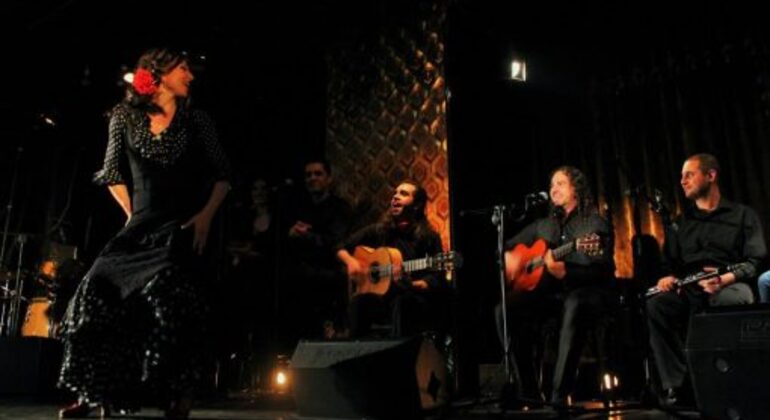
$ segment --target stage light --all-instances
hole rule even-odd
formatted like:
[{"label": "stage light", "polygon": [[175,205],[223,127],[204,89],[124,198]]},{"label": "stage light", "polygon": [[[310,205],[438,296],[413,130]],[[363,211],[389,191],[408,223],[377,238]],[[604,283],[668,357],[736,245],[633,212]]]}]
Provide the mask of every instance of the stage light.
[{"label": "stage light", "polygon": [[279,355],[277,358],[275,367],[273,369],[271,377],[272,379],[272,391],[276,394],[285,394],[290,390],[291,384],[291,377],[289,369],[289,358],[285,355]]},{"label": "stage light", "polygon": [[603,374],[601,378],[600,391],[603,396],[604,401],[609,402],[609,407],[613,407],[613,403],[617,398],[619,390],[619,383],[620,385],[619,377],[613,373],[608,372]]},{"label": "stage light", "polygon": [[281,386],[281,387],[286,385],[288,381],[286,373],[282,371],[277,371],[275,379],[276,385]]},{"label": "stage light", "polygon": [[603,375],[603,379],[604,383],[603,384],[604,390],[611,390],[613,386],[612,383],[611,375],[609,374],[605,374]]},{"label": "stage light", "polygon": [[522,59],[518,58],[514,58],[511,62],[510,69],[510,79],[522,82],[526,82],[527,78],[527,68],[526,61]]},{"label": "stage light", "polygon": [[56,118],[56,111],[52,111],[50,112],[44,112],[37,115],[36,127],[40,128],[54,128],[58,125]]},{"label": "stage light", "polygon": [[602,382],[601,386],[603,391],[610,391],[619,388],[619,378],[617,375],[606,373],[602,377]]},{"label": "stage light", "polygon": [[123,77],[123,81],[129,84],[132,84],[133,82],[134,77],[134,73],[132,72],[126,72]]}]

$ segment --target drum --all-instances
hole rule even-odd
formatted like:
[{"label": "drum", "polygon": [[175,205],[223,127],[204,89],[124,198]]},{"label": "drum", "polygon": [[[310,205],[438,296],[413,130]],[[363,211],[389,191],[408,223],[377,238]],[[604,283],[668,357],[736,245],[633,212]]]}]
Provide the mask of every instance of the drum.
[{"label": "drum", "polygon": [[51,337],[51,333],[52,325],[49,314],[52,303],[47,297],[36,297],[28,304],[26,315],[21,330],[22,337],[42,337],[46,338]]}]

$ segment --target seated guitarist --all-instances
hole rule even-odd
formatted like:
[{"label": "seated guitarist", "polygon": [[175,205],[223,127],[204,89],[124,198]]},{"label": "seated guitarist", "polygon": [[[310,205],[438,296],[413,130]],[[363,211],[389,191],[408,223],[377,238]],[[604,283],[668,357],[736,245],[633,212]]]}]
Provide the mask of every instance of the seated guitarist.
[{"label": "seated guitarist", "polygon": [[[666,232],[666,245],[664,251],[664,266],[657,287],[665,292],[647,301],[647,308],[651,347],[655,358],[664,392],[660,399],[662,405],[681,405],[683,396],[689,396],[689,389],[684,385],[687,368],[682,338],[690,314],[708,306],[746,304],[753,303],[753,296],[750,286],[745,283],[756,275],[758,265],[767,253],[758,214],[747,206],[729,201],[721,196],[719,182],[721,173],[717,159],[709,154],[697,154],[688,158],[683,164],[680,181],[685,197],[690,201],[689,205]],[[739,268],[734,271],[675,290],[675,275],[680,277],[702,271],[709,271],[736,263]]]},{"label": "seated guitarist", "polygon": [[[339,248],[337,256],[346,265],[348,277],[352,280],[363,273],[362,265],[352,254],[355,247],[361,245],[374,248],[389,247],[397,249],[405,260],[424,257],[442,252],[441,239],[426,219],[425,210],[428,196],[422,187],[412,182],[402,182],[396,189],[387,210],[378,222],[365,227],[351,235]],[[434,290],[441,288],[444,283],[438,273],[422,273],[418,271],[402,282],[406,286],[400,287],[391,287],[385,295],[367,294],[359,294],[352,298],[349,306],[350,336],[355,337],[367,336],[373,323],[392,323],[392,336],[396,337],[407,336],[424,330],[427,317],[426,308],[428,295]]]},{"label": "seated guitarist", "polygon": [[[513,290],[508,294],[507,310],[511,335],[511,350],[520,382],[516,387],[519,398],[542,401],[542,394],[536,380],[537,369],[532,356],[533,348],[540,337],[540,328],[547,319],[561,316],[558,349],[551,394],[551,403],[563,407],[567,405],[567,398],[575,384],[579,359],[589,329],[605,313],[612,303],[610,290],[614,270],[609,225],[598,213],[585,175],[579,169],[563,165],[552,172],[550,180],[550,216],[534,221],[506,243],[506,278],[514,283]],[[543,277],[534,289],[528,290],[514,284],[525,262],[517,251],[511,250],[517,245],[529,246],[538,240],[544,240],[550,249],[544,255],[545,268]],[[560,261],[555,260],[551,249],[591,234],[597,234],[606,243],[602,253],[592,255],[576,252],[568,254]],[[502,342],[502,310],[498,304],[496,316]]]}]

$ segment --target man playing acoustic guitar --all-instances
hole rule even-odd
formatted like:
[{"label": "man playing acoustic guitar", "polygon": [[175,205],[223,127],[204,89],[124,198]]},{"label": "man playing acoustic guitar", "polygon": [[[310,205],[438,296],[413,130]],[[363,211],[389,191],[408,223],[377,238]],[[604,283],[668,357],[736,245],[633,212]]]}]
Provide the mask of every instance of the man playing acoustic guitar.
[{"label": "man playing acoustic guitar", "polygon": [[352,235],[339,248],[337,256],[346,265],[348,275],[354,287],[363,287],[367,278],[371,280],[374,264],[369,267],[354,255],[363,245],[372,249],[383,247],[393,248],[398,255],[394,255],[395,260],[377,266],[382,277],[395,280],[385,293],[378,293],[373,290],[360,293],[354,290],[349,307],[350,337],[360,337],[367,335],[375,322],[392,322],[391,336],[400,337],[424,331],[426,327],[428,295],[444,286],[445,282],[437,273],[419,269],[406,274],[410,267],[397,259],[422,261],[423,265],[415,265],[419,268],[428,266],[427,259],[417,260],[413,259],[442,254],[441,238],[426,219],[425,210],[427,195],[423,187],[411,182],[402,182],[396,189],[389,206],[379,222],[365,227]]},{"label": "man playing acoustic guitar", "polygon": [[[533,348],[541,337],[541,327],[548,318],[561,317],[557,359],[554,371],[551,403],[564,408],[567,404],[567,397],[574,387],[580,355],[589,330],[612,304],[610,289],[614,271],[609,224],[598,213],[585,175],[579,169],[563,165],[552,172],[550,180],[550,216],[535,221],[506,243],[506,277],[513,285],[507,304],[508,324],[511,328],[511,348],[520,383],[516,385],[519,398],[542,401],[542,392],[537,383],[535,362],[532,356]],[[498,304],[496,316],[502,341],[502,310]],[[538,276],[537,269],[533,269],[539,262],[542,266],[542,276]],[[543,254],[535,257],[532,250],[542,248]],[[602,245],[603,252],[597,252],[597,245]]]},{"label": "man playing acoustic guitar", "polygon": [[[711,306],[753,303],[753,293],[746,281],[755,277],[758,266],[767,253],[759,218],[756,212],[747,206],[729,201],[721,196],[719,184],[721,174],[718,160],[710,154],[695,154],[683,163],[680,182],[685,196],[691,203],[666,231],[666,243],[661,277],[656,286],[662,292],[646,302],[650,334],[650,341],[664,392],[660,399],[663,406],[682,405],[682,398],[690,395],[689,388],[684,385],[687,369],[682,337],[690,313]],[[679,288],[676,277],[720,269],[728,265],[737,267],[732,271]]]}]

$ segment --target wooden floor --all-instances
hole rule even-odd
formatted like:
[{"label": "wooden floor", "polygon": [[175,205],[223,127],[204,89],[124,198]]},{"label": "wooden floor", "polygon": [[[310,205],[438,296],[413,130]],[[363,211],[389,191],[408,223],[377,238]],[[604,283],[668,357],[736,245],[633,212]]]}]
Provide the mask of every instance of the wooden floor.
[{"label": "wooden floor", "polygon": [[[229,400],[201,402],[197,404],[191,415],[192,419],[223,419],[234,420],[238,419],[281,420],[299,418],[291,401]],[[553,419],[566,417],[551,410],[543,409],[539,410],[503,412],[493,403],[486,404],[476,401],[461,401],[455,403],[440,415],[432,415],[427,418],[466,419],[502,418],[507,419]],[[675,419],[699,419],[697,413],[690,412],[678,413],[667,413],[652,409],[630,408],[622,408],[609,412],[601,412],[597,403],[582,403],[583,411],[576,411],[569,416],[574,419],[652,420]],[[32,420],[56,418],[59,405],[51,402],[41,402],[17,398],[1,398],[0,403],[0,419],[27,419]],[[135,419],[159,419],[163,417],[162,412],[156,409],[143,409],[142,412],[118,418]]]}]

